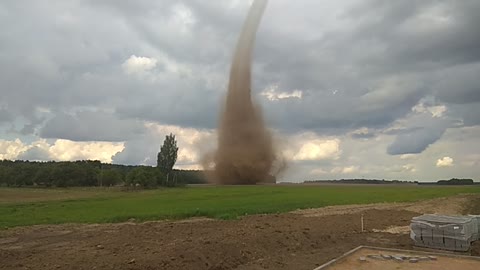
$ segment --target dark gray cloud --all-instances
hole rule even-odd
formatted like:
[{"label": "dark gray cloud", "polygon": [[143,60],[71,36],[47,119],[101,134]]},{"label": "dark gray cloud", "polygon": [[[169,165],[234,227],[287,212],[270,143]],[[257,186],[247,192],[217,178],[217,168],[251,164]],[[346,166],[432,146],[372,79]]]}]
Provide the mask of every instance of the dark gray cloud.
[{"label": "dark gray cloud", "polygon": [[412,107],[419,102],[423,95],[422,90],[418,90],[418,86],[409,79],[398,80],[394,79],[387,79],[383,81],[362,86],[362,89],[371,89],[367,91],[358,91],[358,88],[335,90],[339,88],[312,90],[303,91],[303,99],[285,99],[268,102],[263,98],[263,104],[267,117],[276,128],[288,132],[294,132],[300,129],[313,130],[321,134],[341,134],[345,132],[364,127],[376,129],[386,127],[395,120],[404,116],[411,111]]},{"label": "dark gray cloud", "polygon": [[367,132],[365,133],[353,133],[352,136],[351,134],[352,138],[359,139],[370,139],[375,137],[376,135],[375,133],[371,132]]},{"label": "dark gray cloud", "polygon": [[115,115],[100,111],[81,111],[73,115],[61,113],[56,114],[54,118],[50,119],[40,131],[40,136],[44,138],[55,138],[66,139],[76,141],[125,141],[137,137],[144,133],[145,129],[144,125],[138,121],[125,119],[118,119]]},{"label": "dark gray cloud", "polygon": [[393,143],[388,146],[387,153],[391,155],[416,154],[421,153],[432,144],[439,140],[448,128],[453,127],[456,123],[453,119],[438,117],[433,117],[429,112],[425,112],[418,115],[413,115],[408,118],[407,127],[401,132],[397,134]]},{"label": "dark gray cloud", "polygon": [[[115,162],[141,163],[145,155],[135,157],[136,151],[149,151],[148,141],[139,140],[145,132],[141,121],[150,121],[184,127],[215,128],[220,110],[234,45],[248,7],[248,1],[112,1],[58,1],[48,5],[26,1],[3,1],[0,5],[0,122],[10,124],[21,121],[18,134],[37,134],[41,137],[76,140],[128,141],[125,150],[114,158]],[[480,36],[475,34],[480,23],[480,2],[472,0],[416,1],[412,0],[389,2],[376,0],[362,1],[302,1],[276,0],[269,3],[258,35],[255,55],[253,91],[271,126],[285,134],[311,130],[322,135],[344,135],[360,128],[378,131],[391,127],[397,120],[411,117],[411,108],[429,96],[434,100],[431,105],[441,104],[447,108],[446,117],[451,121],[458,120],[468,127],[480,124],[478,75],[480,71]],[[440,138],[446,129],[463,126],[440,123],[430,117],[422,117],[397,132],[391,129],[389,134],[397,136],[386,152],[393,154],[421,152]],[[157,59],[157,65],[150,70],[128,75],[121,66],[133,55]],[[291,98],[272,101],[259,94],[272,84],[278,85],[278,92],[303,91],[302,99]],[[375,135],[356,135],[367,140]]]},{"label": "dark gray cloud", "polygon": [[433,87],[435,96],[442,101],[452,104],[459,104],[468,106],[471,103],[476,103],[480,102],[480,86],[478,83],[478,77],[480,73],[480,63],[475,63],[473,64],[468,64],[457,67],[453,67],[442,70],[436,75],[436,81]]},{"label": "dark gray cloud", "polygon": [[458,104],[450,106],[450,110],[449,115],[457,119],[461,119],[464,125],[467,126],[476,126],[480,125],[480,102],[476,102],[478,103],[470,103],[466,105],[465,104],[459,105]]},{"label": "dark gray cloud", "polygon": [[446,129],[436,128],[438,129],[421,128],[414,132],[398,135],[395,140],[387,149],[387,153],[391,155],[413,154],[417,154],[422,152],[430,145],[437,141],[442,136]]},{"label": "dark gray cloud", "polygon": [[[372,1],[363,1],[348,13],[347,18],[358,23],[350,31],[351,35],[350,39],[362,42],[368,41],[374,44],[381,44],[381,49],[373,58],[379,60],[378,64],[385,64],[400,71],[410,72],[412,68],[416,70],[430,68],[437,68],[441,65],[446,66],[480,61],[480,54],[476,48],[480,42],[480,37],[473,34],[480,20],[476,15],[480,10],[480,4],[474,1],[466,1],[462,3],[455,1],[419,1],[411,0],[394,3],[386,3],[376,0]],[[371,63],[372,59],[367,59]]]},{"label": "dark gray cloud", "polygon": [[9,122],[13,120],[13,116],[11,114],[7,109],[3,108],[0,107],[0,123],[5,122]]}]

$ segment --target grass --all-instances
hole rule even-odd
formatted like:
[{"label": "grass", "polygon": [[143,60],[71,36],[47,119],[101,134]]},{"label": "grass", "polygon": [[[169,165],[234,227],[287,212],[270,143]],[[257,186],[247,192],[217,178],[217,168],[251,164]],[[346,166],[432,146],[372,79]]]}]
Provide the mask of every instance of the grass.
[{"label": "grass", "polygon": [[11,203],[15,203],[36,202],[41,201],[64,200],[70,200],[82,198],[107,197],[115,194],[111,192],[115,189],[107,188],[66,188],[60,189],[48,188],[0,188],[0,204]]},{"label": "grass", "polygon": [[[384,202],[410,202],[425,199],[448,196],[464,193],[480,193],[480,187],[449,187],[381,186],[249,186],[227,187],[212,186],[208,187],[164,189],[135,192],[123,192],[118,190],[98,189],[93,188],[89,189],[41,190],[45,193],[34,201],[19,203],[19,199],[14,199],[9,202],[5,200],[0,204],[0,228],[40,224],[121,222],[133,218],[138,221],[166,219],[177,219],[200,216],[224,219],[230,219],[249,214],[272,213],[284,212],[304,208],[321,207],[330,205],[361,204]],[[9,192],[18,193],[19,197],[31,198],[27,195],[39,191],[34,189],[0,189],[0,196]],[[70,195],[67,200],[58,195],[60,191]]]}]

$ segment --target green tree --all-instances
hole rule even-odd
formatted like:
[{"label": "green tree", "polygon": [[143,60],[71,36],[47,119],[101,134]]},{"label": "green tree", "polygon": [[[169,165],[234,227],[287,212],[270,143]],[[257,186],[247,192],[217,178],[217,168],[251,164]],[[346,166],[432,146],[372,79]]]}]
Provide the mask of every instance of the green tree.
[{"label": "green tree", "polygon": [[121,173],[117,171],[112,169],[107,169],[109,170],[102,170],[101,175],[101,182],[103,186],[112,186],[122,182],[122,177]]},{"label": "green tree", "polygon": [[33,179],[33,182],[38,185],[51,187],[52,183],[52,174],[54,163],[49,163],[51,164],[46,164],[39,167]]},{"label": "green tree", "polygon": [[177,158],[178,149],[177,144],[175,137],[175,135],[171,134],[167,135],[162,146],[161,145],[160,151],[157,156],[157,166],[160,170],[160,171],[168,176],[168,175],[172,170]]},{"label": "green tree", "polygon": [[14,170],[12,167],[6,166],[0,166],[0,186],[9,186],[13,185],[14,181],[13,177],[14,175]]},{"label": "green tree", "polygon": [[138,185],[145,188],[151,188],[156,186],[162,183],[163,179],[162,178],[162,174],[156,168],[152,167],[137,167],[132,170],[127,174],[126,179],[126,184],[129,186],[136,186]]}]

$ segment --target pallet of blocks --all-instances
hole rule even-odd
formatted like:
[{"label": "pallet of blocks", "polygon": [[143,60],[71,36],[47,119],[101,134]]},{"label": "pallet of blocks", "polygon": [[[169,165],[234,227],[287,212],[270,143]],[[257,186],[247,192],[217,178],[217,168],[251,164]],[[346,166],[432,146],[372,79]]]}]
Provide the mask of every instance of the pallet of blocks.
[{"label": "pallet of blocks", "polygon": [[441,249],[453,251],[469,251],[472,242],[478,239],[479,226],[477,217],[469,216],[451,216],[427,214],[412,218],[410,227],[411,231],[410,235],[416,246],[437,249]]}]

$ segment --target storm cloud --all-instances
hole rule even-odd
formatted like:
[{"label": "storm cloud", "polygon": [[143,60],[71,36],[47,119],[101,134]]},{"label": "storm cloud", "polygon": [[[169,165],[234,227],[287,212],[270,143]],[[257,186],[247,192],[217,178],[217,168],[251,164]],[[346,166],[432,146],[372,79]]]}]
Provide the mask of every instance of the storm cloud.
[{"label": "storm cloud", "polygon": [[[298,141],[287,147],[294,157],[302,149],[308,153],[323,141],[338,141],[338,158],[319,162],[293,160],[291,171],[298,175],[324,178],[358,174],[380,177],[391,167],[391,177],[408,178],[435,177],[437,159],[447,156],[455,160],[455,166],[444,167],[441,172],[468,176],[479,171],[470,165],[473,148],[478,142],[473,135],[463,142],[467,147],[448,148],[455,143],[454,134],[476,134],[480,124],[480,89],[478,85],[480,70],[480,35],[476,35],[480,19],[480,2],[473,0],[407,1],[353,0],[344,1],[310,0],[303,1],[271,0],[258,33],[254,55],[252,92],[263,109],[268,123],[280,139]],[[115,144],[111,151],[120,149],[117,144],[123,144],[124,148],[111,154],[114,162],[132,164],[153,164],[163,133],[151,133],[151,123],[171,127],[178,132],[185,130],[213,133],[218,121],[219,105],[225,94],[234,45],[249,6],[249,1],[149,1],[51,1],[49,5],[21,0],[0,2],[0,137],[4,144],[2,156],[36,159],[63,159],[76,156],[34,148],[33,142],[39,140],[60,140],[66,140],[86,146],[98,141]],[[188,152],[185,165],[193,165],[197,147],[187,143]],[[28,151],[12,150],[16,139],[21,139]],[[408,163],[399,156],[413,153],[416,158]],[[371,152],[362,150],[366,144]]]}]

